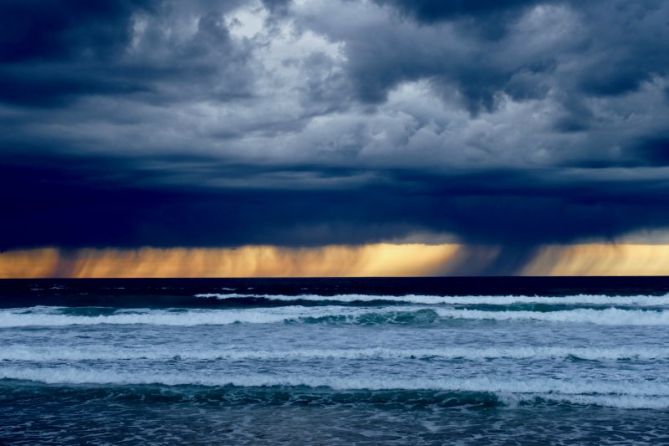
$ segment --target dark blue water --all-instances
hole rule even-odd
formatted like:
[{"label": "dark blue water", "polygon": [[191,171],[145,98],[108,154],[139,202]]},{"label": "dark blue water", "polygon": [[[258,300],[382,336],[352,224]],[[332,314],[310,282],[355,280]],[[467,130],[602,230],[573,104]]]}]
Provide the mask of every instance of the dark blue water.
[{"label": "dark blue water", "polygon": [[554,444],[669,444],[669,280],[621,278],[564,279],[526,278],[462,279],[157,280],[45,281],[0,281],[0,444]]}]

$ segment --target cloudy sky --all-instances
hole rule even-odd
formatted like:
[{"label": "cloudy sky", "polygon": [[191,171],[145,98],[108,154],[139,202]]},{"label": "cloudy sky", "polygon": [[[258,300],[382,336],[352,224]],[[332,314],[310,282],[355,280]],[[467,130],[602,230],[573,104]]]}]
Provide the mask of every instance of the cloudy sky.
[{"label": "cloudy sky", "polygon": [[4,0],[0,5],[0,182],[3,215],[0,219],[0,249],[6,252],[49,247],[61,250],[165,248],[203,249],[260,246],[294,249],[415,243],[467,246],[466,258],[486,258],[485,266],[464,272],[513,274],[526,267],[542,247],[616,243],[667,244],[669,223],[669,2],[660,0],[533,1],[391,0],[172,0]]}]

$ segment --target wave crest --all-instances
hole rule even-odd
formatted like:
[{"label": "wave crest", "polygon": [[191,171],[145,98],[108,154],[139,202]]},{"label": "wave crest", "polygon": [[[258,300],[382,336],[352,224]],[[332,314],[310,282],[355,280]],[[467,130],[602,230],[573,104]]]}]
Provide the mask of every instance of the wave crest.
[{"label": "wave crest", "polygon": [[669,294],[658,296],[647,295],[627,296],[585,295],[585,294],[560,297],[538,296],[474,296],[405,295],[401,296],[383,295],[345,294],[327,296],[314,294],[286,295],[274,294],[223,293],[201,293],[194,296],[201,299],[231,300],[258,299],[280,302],[307,302],[328,304],[377,303],[403,303],[433,305],[496,305],[503,306],[523,304],[556,305],[621,306],[647,306],[654,307],[669,306]]},{"label": "wave crest", "polygon": [[242,377],[238,376],[194,377],[170,374],[127,374],[71,368],[47,369],[16,369],[0,367],[0,380],[4,380],[4,384],[12,384],[9,380],[30,381],[36,383],[64,385],[80,385],[133,386],[140,385],[195,386],[219,388],[229,386],[244,388],[268,388],[275,387],[293,390],[300,389],[321,392],[339,393],[344,392],[370,392],[375,395],[381,392],[394,392],[407,395],[418,392],[441,392],[461,394],[480,394],[491,395],[507,404],[542,401],[627,408],[643,408],[664,409],[669,408],[669,384],[643,381],[618,383],[583,381],[566,381],[555,379],[526,379],[522,381],[505,380],[493,378],[418,380],[351,378],[247,375]]},{"label": "wave crest", "polygon": [[224,325],[240,323],[259,324],[286,323],[319,323],[368,325],[391,324],[432,324],[451,320],[510,321],[526,320],[559,323],[587,323],[599,325],[637,325],[660,326],[669,325],[669,311],[641,309],[637,310],[612,308],[559,310],[547,312],[533,311],[494,311],[432,307],[351,307],[331,306],[305,307],[296,305],[270,308],[220,309],[211,310],[195,309],[152,310],[148,309],[124,310],[71,314],[71,309],[56,307],[35,307],[0,311],[0,327],[60,326],[109,324],[118,325],[138,324],[175,326]]}]

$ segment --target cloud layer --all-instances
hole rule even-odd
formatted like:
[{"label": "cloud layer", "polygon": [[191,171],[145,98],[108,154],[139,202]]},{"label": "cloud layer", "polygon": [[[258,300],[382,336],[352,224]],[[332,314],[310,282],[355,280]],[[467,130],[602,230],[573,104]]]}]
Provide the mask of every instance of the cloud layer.
[{"label": "cloud layer", "polygon": [[510,265],[521,265],[541,244],[615,239],[630,232],[669,226],[669,3],[660,0],[530,1],[491,2],[374,0],[234,1],[105,0],[97,2],[9,0],[0,5],[3,34],[0,39],[0,187],[6,215],[0,222],[0,249],[42,246],[238,246],[252,244],[305,246],[403,241],[460,242],[475,246],[500,246]]}]

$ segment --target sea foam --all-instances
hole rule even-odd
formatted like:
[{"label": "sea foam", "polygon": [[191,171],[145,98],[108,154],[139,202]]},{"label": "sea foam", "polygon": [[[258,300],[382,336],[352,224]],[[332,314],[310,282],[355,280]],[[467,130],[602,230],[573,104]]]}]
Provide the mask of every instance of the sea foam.
[{"label": "sea foam", "polygon": [[564,380],[552,378],[526,378],[520,380],[498,377],[480,377],[469,379],[405,379],[386,377],[335,377],[256,375],[232,376],[142,372],[129,373],[68,367],[48,368],[24,368],[0,367],[0,379],[26,380],[50,384],[126,385],[158,384],[171,386],[180,385],[256,387],[276,386],[320,388],[331,389],[335,391],[364,390],[374,391],[387,390],[410,391],[426,390],[456,392],[488,392],[498,395],[501,399],[509,402],[534,400],[540,398],[545,400],[629,408],[669,408],[669,383],[644,381],[600,382],[589,380]]},{"label": "sea foam", "polygon": [[220,300],[243,299],[262,299],[288,302],[299,301],[332,303],[381,302],[407,303],[433,305],[445,304],[454,305],[498,305],[502,306],[518,304],[573,305],[608,306],[669,306],[669,295],[655,296],[648,295],[626,296],[584,295],[574,295],[561,297],[539,296],[466,296],[406,295],[401,296],[381,295],[345,294],[327,296],[314,294],[286,295],[274,294],[213,293],[201,293],[194,296],[200,298],[214,298]]},{"label": "sea foam", "polygon": [[36,307],[0,311],[0,327],[60,326],[77,325],[96,325],[103,324],[126,325],[138,324],[175,326],[224,325],[239,323],[266,324],[292,322],[375,325],[384,324],[423,324],[456,319],[469,320],[489,320],[502,321],[529,320],[559,323],[587,323],[599,325],[669,325],[669,311],[641,309],[621,309],[617,308],[585,309],[581,308],[553,311],[492,311],[437,307],[395,307],[352,307],[330,306],[307,307],[296,305],[270,308],[165,310],[161,309],[150,309],[120,310],[111,314],[85,315],[66,314],[61,307]]}]

